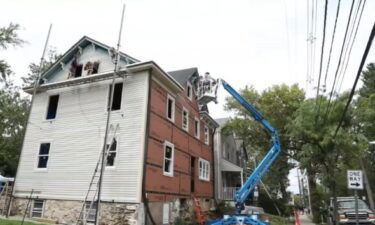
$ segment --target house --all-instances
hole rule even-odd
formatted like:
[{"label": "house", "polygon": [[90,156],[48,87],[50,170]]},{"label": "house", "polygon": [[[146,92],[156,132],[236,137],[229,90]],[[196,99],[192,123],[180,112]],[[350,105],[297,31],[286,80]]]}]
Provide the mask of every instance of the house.
[{"label": "house", "polygon": [[214,160],[215,172],[215,198],[219,200],[229,201],[233,201],[236,192],[242,185],[244,181],[244,177],[246,178],[245,170],[246,172],[246,163],[248,158],[245,147],[243,145],[243,141],[239,138],[232,132],[225,132],[223,129],[230,118],[221,118],[215,120],[220,126],[216,131],[214,135],[214,150],[215,156]]},{"label": "house", "polygon": [[[209,202],[213,197],[213,133],[218,124],[205,112],[200,112],[195,93],[193,79],[199,74],[196,68],[167,73],[153,61],[142,62],[124,53],[120,54],[119,69],[112,87],[113,67],[113,51],[109,46],[84,36],[42,75],[42,81],[37,90],[28,123],[14,187],[14,197],[11,211],[12,215],[23,215],[29,198],[31,198],[31,209],[27,216],[38,217],[68,224],[75,223],[79,217],[86,194],[103,146],[110,146],[105,164],[100,208],[101,224],[144,224],[146,219],[152,219],[158,224],[169,223],[187,209],[193,195],[203,202]],[[111,112],[108,140],[104,143],[105,128],[108,112]],[[34,88],[28,87],[23,90],[31,95]],[[111,105],[109,97],[113,90],[113,100]],[[93,217],[90,210],[89,219]]]}]

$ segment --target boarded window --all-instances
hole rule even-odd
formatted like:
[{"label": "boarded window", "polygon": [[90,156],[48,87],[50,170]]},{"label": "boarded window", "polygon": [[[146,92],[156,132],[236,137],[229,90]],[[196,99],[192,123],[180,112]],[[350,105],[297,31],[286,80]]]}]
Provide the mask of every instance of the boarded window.
[{"label": "boarded window", "polygon": [[44,200],[34,200],[33,203],[32,211],[32,215],[30,216],[35,217],[41,217],[43,216]]},{"label": "boarded window", "polygon": [[[122,96],[123,83],[116,83],[115,85],[113,97],[111,110],[113,111],[122,109],[121,108]],[[110,85],[109,89],[108,106],[110,105],[110,100],[112,92],[112,86]]]},{"label": "boarded window", "polygon": [[173,159],[174,150],[174,146],[172,143],[165,141],[164,146],[164,158],[163,173],[164,175],[173,176],[173,168],[174,164]]},{"label": "boarded window", "polygon": [[59,95],[54,95],[49,97],[49,101],[48,105],[46,118],[47,120],[51,119],[55,119],[56,117],[57,110],[59,98]]},{"label": "boarded window", "polygon": [[189,114],[188,112],[184,107],[182,111],[183,116],[182,121],[182,128],[187,131],[188,131],[189,127],[188,129],[189,125]]},{"label": "boarded window", "polygon": [[175,102],[174,98],[168,95],[167,98],[167,118],[173,122],[174,122],[175,106]]},{"label": "boarded window", "polygon": [[113,167],[115,165],[115,161],[117,152],[117,142],[116,138],[113,138],[111,144],[107,144],[107,151],[108,149],[106,165],[108,167]]},{"label": "boarded window", "polygon": [[47,168],[47,165],[49,157],[50,143],[42,143],[40,146],[38,158],[38,168]]}]

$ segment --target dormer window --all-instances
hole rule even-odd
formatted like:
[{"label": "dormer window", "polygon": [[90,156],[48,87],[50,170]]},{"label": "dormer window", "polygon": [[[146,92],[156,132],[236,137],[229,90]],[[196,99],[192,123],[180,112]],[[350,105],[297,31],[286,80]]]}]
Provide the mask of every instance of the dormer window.
[{"label": "dormer window", "polygon": [[188,81],[187,86],[187,97],[191,100],[192,100],[193,92],[192,86]]}]

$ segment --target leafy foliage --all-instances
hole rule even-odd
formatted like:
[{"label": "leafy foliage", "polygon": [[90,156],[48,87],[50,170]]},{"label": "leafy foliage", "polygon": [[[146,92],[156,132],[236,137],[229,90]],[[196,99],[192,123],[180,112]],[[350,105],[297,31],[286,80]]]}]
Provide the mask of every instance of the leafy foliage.
[{"label": "leafy foliage", "polygon": [[[246,87],[239,92],[246,100],[256,107],[271,124],[279,131],[282,153],[266,175],[263,180],[269,188],[273,199],[279,199],[280,205],[286,205],[289,199],[289,195],[286,190],[288,186],[288,178],[289,170],[294,166],[289,162],[290,150],[295,147],[290,145],[290,141],[286,131],[288,123],[293,119],[293,113],[297,110],[304,99],[304,92],[296,85],[289,86],[285,85],[277,85],[259,93],[252,87]],[[249,155],[258,160],[262,158],[269,149],[270,142],[270,138],[261,125],[252,119],[247,110],[244,108],[231,97],[226,99],[225,109],[231,111],[235,111],[235,118],[230,121],[223,130],[229,132],[234,132],[243,139],[248,151]],[[250,162],[250,167],[254,167],[255,165]]]},{"label": "leafy foliage", "polygon": [[[20,26],[17,24],[10,23],[7,27],[0,27],[0,50],[5,50],[10,46],[20,46],[26,42],[19,38],[18,33]],[[0,60],[0,82],[5,83],[3,84],[8,85],[7,79],[12,73],[10,66],[5,60],[1,59]]]},{"label": "leafy foliage", "polygon": [[37,78],[37,77],[41,71],[42,74],[44,72],[58,60],[62,55],[57,53],[57,52],[56,48],[50,47],[48,53],[47,51],[47,56],[45,60],[43,62],[41,67],[40,64],[32,63],[29,64],[29,72],[27,76],[21,78],[24,86],[32,86]]}]

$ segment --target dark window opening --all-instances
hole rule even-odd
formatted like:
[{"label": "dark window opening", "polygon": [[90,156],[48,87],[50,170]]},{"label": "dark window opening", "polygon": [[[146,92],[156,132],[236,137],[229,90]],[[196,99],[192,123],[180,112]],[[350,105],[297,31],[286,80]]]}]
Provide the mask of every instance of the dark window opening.
[{"label": "dark window opening", "polygon": [[94,62],[90,62],[90,61],[86,63],[84,69],[86,72],[87,70],[87,75],[96,74],[98,73],[99,63],[99,61]]},{"label": "dark window opening", "polygon": [[190,85],[188,85],[187,88],[187,95],[190,99],[192,96],[192,92],[191,94],[192,89]]},{"label": "dark window opening", "polygon": [[81,77],[82,75],[83,66],[84,65],[80,64],[76,66],[74,70],[74,77]]},{"label": "dark window opening", "polygon": [[49,102],[47,114],[46,118],[47,120],[50,119],[54,119],[56,118],[57,106],[58,108],[59,95],[54,95],[49,97]]},{"label": "dark window opening", "polygon": [[167,117],[172,120],[173,118],[173,104],[174,102],[172,98],[168,98],[167,101]]},{"label": "dark window opening", "polygon": [[[122,109],[121,108],[122,92],[123,87],[123,83],[116,83],[115,85],[113,97],[111,109],[111,111],[118,110]],[[110,100],[112,92],[112,87],[110,84],[109,93],[108,105],[110,105]]]},{"label": "dark window opening", "polygon": [[42,143],[40,146],[38,158],[38,168],[47,168],[48,159],[49,157],[50,143]]},{"label": "dark window opening", "polygon": [[99,66],[99,62],[94,62],[92,72],[92,74],[94,74],[98,73]]}]

